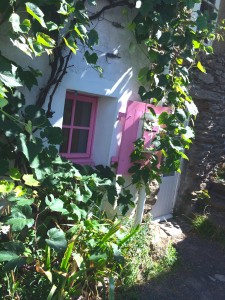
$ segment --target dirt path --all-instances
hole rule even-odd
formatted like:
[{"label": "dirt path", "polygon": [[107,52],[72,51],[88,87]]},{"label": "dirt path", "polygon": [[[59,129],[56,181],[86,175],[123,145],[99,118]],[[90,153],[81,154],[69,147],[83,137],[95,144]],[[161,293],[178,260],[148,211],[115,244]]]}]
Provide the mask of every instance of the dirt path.
[{"label": "dirt path", "polygon": [[180,259],[180,264],[171,272],[160,278],[153,280],[149,283],[135,288],[135,294],[123,300],[204,300],[225,300],[225,250],[223,245],[200,237],[191,232],[184,233],[185,227],[181,238],[175,234],[174,239],[177,240],[176,246]]}]

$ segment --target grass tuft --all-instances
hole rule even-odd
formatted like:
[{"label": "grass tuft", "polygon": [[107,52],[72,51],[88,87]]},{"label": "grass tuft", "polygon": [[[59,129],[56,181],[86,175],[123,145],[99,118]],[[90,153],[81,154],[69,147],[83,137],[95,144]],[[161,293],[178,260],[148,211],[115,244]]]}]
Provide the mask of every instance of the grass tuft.
[{"label": "grass tuft", "polygon": [[225,231],[221,228],[217,226],[211,221],[207,215],[195,215],[194,219],[192,221],[192,226],[195,231],[200,235],[205,238],[209,238],[220,242],[225,243]]}]

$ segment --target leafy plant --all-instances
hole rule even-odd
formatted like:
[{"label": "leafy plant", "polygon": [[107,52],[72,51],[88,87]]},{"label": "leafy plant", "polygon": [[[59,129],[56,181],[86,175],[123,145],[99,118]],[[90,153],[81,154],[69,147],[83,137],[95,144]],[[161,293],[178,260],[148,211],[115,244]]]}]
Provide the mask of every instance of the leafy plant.
[{"label": "leafy plant", "polygon": [[[101,201],[105,196],[112,205],[116,201],[123,206],[123,215],[133,203],[130,191],[126,188],[124,179],[113,174],[110,169],[99,166],[95,168],[78,167],[60,157],[58,151],[62,138],[61,129],[52,127],[49,120],[53,114],[51,107],[55,93],[67,70],[71,55],[76,53],[79,42],[86,48],[84,57],[97,71],[101,72],[93,46],[98,43],[98,35],[95,29],[89,29],[90,20],[97,19],[106,8],[89,17],[85,1],[60,0],[52,1],[37,0],[30,2],[12,0],[0,2],[0,25],[6,22],[10,26],[9,41],[22,52],[32,59],[45,53],[51,57],[49,64],[51,71],[45,87],[40,91],[36,105],[28,105],[19,87],[26,87],[28,94],[34,85],[38,85],[38,77],[42,75],[40,71],[30,67],[23,68],[15,61],[8,58],[0,51],[0,176],[5,179],[0,181],[1,211],[0,248],[1,292],[5,298],[44,299],[67,299],[82,295],[91,297],[98,294],[97,284],[101,283],[103,297],[107,297],[107,286],[109,293],[109,298],[113,300],[114,286],[114,278],[118,278],[123,262],[123,256],[129,260],[128,254],[134,257],[135,246],[128,242],[138,230],[125,228],[117,222],[107,219],[105,213],[100,210]],[[140,87],[139,92],[141,99],[157,105],[165,100],[165,104],[171,107],[171,115],[165,112],[157,117],[161,130],[152,143],[152,159],[145,165],[139,163],[143,158],[143,139],[136,141],[132,161],[133,184],[147,186],[152,179],[160,180],[160,174],[174,170],[180,171],[180,158],[187,158],[183,151],[188,148],[194,135],[192,128],[186,125],[186,120],[197,114],[197,110],[188,92],[189,77],[189,69],[194,66],[204,73],[205,70],[197,56],[202,51],[212,54],[212,46],[206,46],[205,41],[215,39],[214,22],[208,22],[208,15],[199,12],[195,22],[191,17],[192,10],[196,1],[153,1],[143,0],[134,19],[128,26],[135,36],[138,44],[145,45],[146,56],[149,60],[139,74]],[[148,246],[144,244],[144,233],[139,241],[141,250],[133,266],[127,262],[127,268],[131,270],[131,276],[127,278],[127,284],[131,283],[137,274],[139,262],[144,260],[148,271],[151,263],[147,258]],[[134,8],[136,1],[126,1],[118,4]],[[171,249],[169,258],[164,262],[167,266],[175,255]],[[159,164],[157,152],[161,152],[165,159]],[[118,183],[121,187],[121,193],[115,188]],[[87,1],[91,5],[95,5],[96,1]],[[46,111],[42,108],[44,104],[48,107]],[[68,51],[65,57],[65,47]]]},{"label": "leafy plant", "polygon": [[150,252],[151,234],[148,221],[145,224],[141,226],[138,234],[139,238],[134,237],[125,244],[123,248],[123,252],[125,256],[126,263],[123,269],[122,269],[120,277],[122,282],[122,286],[129,287],[140,281],[146,280],[146,275],[152,267],[152,260]]},{"label": "leafy plant", "polygon": [[[2,234],[3,241],[0,247],[0,265],[2,273],[5,274],[2,285],[4,296],[12,297],[28,297],[35,293],[35,299],[43,299],[43,294],[38,292],[40,285],[44,287],[48,299],[66,299],[71,296],[89,295],[90,297],[98,295],[97,284],[102,283],[103,295],[106,294],[106,287],[105,278],[109,279],[109,292],[112,298],[114,281],[123,263],[123,256],[120,250],[121,246],[137,231],[133,230],[130,235],[125,227],[121,228],[120,222],[114,222],[101,217],[100,219],[88,216],[85,210],[79,208],[79,202],[70,202],[68,198],[63,201],[51,195],[42,200],[37,190],[33,191],[28,189],[23,196],[15,196],[14,186],[4,182],[7,189],[7,193],[2,193],[2,197],[7,201],[4,208],[2,224],[11,225],[6,234]],[[33,286],[31,291],[27,292],[27,286],[29,279]]]},{"label": "leafy plant", "polygon": [[215,232],[216,227],[213,224],[208,218],[206,215],[195,215],[195,216],[192,221],[192,225],[195,230],[200,234],[206,237],[211,237]]},{"label": "leafy plant", "polygon": [[[207,12],[196,11],[196,19],[192,17],[194,5],[200,1],[152,1],[150,5],[148,0],[144,0],[140,2],[140,8],[133,21],[129,24],[129,28],[135,36],[138,44],[147,46],[142,50],[149,62],[147,66],[143,66],[139,73],[138,79],[140,83],[139,94],[143,101],[151,104],[169,106],[172,112],[164,112],[157,116],[153,108],[151,111],[153,118],[161,127],[159,132],[153,140],[150,149],[144,149],[144,139],[137,140],[134,144],[134,150],[131,156],[134,165],[130,169],[134,183],[140,186],[147,187],[149,182],[156,178],[160,183],[160,175],[169,173],[173,171],[181,172],[180,167],[181,158],[188,159],[185,152],[190,146],[194,137],[193,129],[188,124],[195,119],[198,111],[189,93],[188,87],[190,83],[191,77],[190,73],[192,68],[197,68],[201,73],[206,71],[200,60],[199,54],[203,52],[207,54],[213,53],[213,47],[206,44],[219,36],[216,32],[216,14],[210,14]],[[143,150],[148,150],[151,154],[151,161],[144,155]],[[160,153],[161,158],[159,160],[156,153]],[[145,193],[149,193],[148,187]],[[151,133],[151,127],[148,127]]]},{"label": "leafy plant", "polygon": [[135,291],[135,286],[151,279],[157,278],[172,270],[176,265],[178,261],[178,255],[176,250],[174,246],[170,243],[166,243],[160,250],[157,246],[152,243],[152,234],[155,234],[151,230],[150,221],[148,220],[143,224],[141,225],[138,234],[138,240],[136,236],[127,241],[122,248],[122,252],[124,253],[125,260],[125,264],[121,271],[119,279],[120,286],[117,289],[117,295],[118,299],[126,298],[133,299],[138,299],[138,295]]}]

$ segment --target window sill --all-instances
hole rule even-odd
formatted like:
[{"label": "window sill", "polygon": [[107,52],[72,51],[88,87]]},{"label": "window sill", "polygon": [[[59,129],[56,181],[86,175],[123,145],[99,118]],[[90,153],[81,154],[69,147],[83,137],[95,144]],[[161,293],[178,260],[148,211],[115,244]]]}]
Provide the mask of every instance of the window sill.
[{"label": "window sill", "polygon": [[64,158],[66,158],[71,161],[75,164],[86,165],[94,166],[94,163],[92,159],[90,158],[73,158],[65,156],[61,154]]}]

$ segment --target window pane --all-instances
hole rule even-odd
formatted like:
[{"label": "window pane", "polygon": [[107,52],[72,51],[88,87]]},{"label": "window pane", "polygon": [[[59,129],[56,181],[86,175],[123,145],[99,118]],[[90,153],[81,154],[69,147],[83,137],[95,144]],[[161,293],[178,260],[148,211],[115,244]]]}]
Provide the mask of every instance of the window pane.
[{"label": "window pane", "polygon": [[67,153],[68,151],[68,145],[69,137],[70,129],[66,128],[62,128],[63,139],[63,143],[60,148],[60,152],[63,153]]},{"label": "window pane", "polygon": [[72,107],[73,101],[69,99],[66,99],[65,102],[64,110],[63,121],[63,125],[71,125],[71,117]]},{"label": "window pane", "polygon": [[73,130],[72,142],[71,147],[71,153],[86,153],[87,151],[87,146],[89,130],[83,129],[77,129]]},{"label": "window pane", "polygon": [[87,128],[90,124],[90,120],[92,107],[92,103],[88,102],[84,102],[78,101],[77,100],[75,110],[74,125],[77,126],[87,126]]}]

